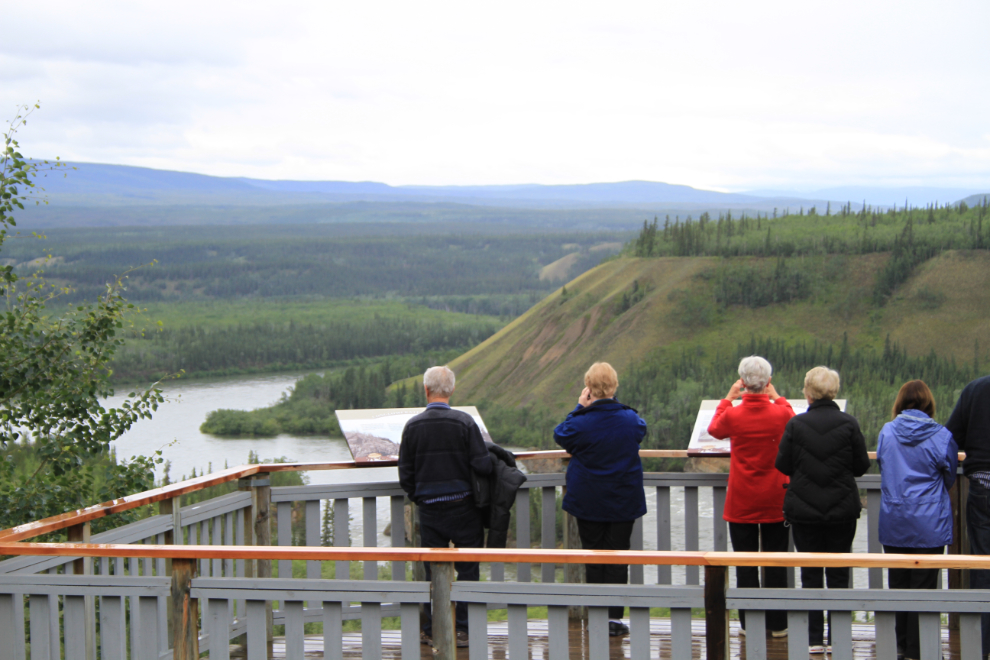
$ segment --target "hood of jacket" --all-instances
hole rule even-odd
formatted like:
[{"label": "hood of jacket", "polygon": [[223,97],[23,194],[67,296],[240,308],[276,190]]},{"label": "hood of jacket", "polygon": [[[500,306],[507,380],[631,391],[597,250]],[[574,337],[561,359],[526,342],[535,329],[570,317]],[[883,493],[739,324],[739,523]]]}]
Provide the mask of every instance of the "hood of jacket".
[{"label": "hood of jacket", "polygon": [[891,422],[894,432],[893,437],[902,444],[910,446],[915,446],[926,441],[938,433],[943,427],[932,419],[924,412],[914,409],[905,409]]}]

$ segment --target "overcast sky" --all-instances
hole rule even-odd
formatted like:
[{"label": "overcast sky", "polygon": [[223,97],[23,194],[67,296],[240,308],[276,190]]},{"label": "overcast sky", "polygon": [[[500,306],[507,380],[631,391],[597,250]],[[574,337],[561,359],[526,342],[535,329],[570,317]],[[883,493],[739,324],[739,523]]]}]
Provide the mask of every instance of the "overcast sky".
[{"label": "overcast sky", "polygon": [[9,118],[17,104],[41,100],[42,106],[20,137],[27,155],[191,171],[214,175],[421,184],[581,183],[641,179],[725,190],[773,187],[807,189],[839,185],[918,185],[990,188],[990,1],[751,1],[547,2],[248,2],[120,2],[47,0],[43,5],[5,2],[0,47],[0,108]]}]

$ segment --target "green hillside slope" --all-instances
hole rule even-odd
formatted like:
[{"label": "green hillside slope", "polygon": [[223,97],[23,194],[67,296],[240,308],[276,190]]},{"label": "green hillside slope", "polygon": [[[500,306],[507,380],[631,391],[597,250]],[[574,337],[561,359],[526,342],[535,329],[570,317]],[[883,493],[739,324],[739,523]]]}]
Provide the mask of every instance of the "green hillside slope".
[{"label": "green hillside slope", "polygon": [[[921,264],[882,307],[875,304],[876,281],[891,258],[890,253],[817,255],[787,259],[748,257],[727,258],[705,257],[621,258],[605,263],[573,280],[477,347],[450,363],[458,374],[457,403],[480,405],[494,437],[515,445],[552,447],[551,428],[572,408],[582,388],[583,373],[596,359],[611,362],[620,372],[619,398],[637,407],[652,426],[647,447],[685,447],[700,399],[721,397],[731,383],[739,355],[762,352],[776,365],[775,382],[784,395],[798,399],[805,369],[823,362],[843,372],[844,392],[868,436],[874,437],[887,416],[898,386],[910,378],[925,377],[939,398],[939,419],[944,420],[961,388],[990,358],[990,252],[951,249]],[[783,281],[775,289],[787,302],[767,304],[758,296],[734,303],[770,281]]]}]

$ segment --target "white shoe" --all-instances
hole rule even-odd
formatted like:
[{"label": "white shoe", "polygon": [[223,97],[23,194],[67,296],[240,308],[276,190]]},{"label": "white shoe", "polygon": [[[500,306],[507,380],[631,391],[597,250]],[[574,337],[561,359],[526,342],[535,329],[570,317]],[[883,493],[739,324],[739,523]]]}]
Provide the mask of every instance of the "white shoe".
[{"label": "white shoe", "polygon": [[814,655],[824,655],[826,652],[826,647],[821,645],[813,645],[809,647],[808,653]]}]

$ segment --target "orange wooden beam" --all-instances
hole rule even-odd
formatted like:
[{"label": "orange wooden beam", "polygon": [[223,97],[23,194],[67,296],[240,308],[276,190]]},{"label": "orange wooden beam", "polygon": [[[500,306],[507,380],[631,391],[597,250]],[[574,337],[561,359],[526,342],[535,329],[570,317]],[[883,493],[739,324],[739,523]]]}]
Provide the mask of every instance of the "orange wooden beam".
[{"label": "orange wooden beam", "polygon": [[829,567],[990,569],[990,556],[950,555],[913,555],[858,553],[829,554],[823,553],[696,552],[682,551],[636,551],[517,549],[316,547],[298,546],[287,547],[113,544],[39,543],[0,543],[0,555],[23,555],[79,557],[123,557],[150,558],[357,561],[505,562],[512,563],[607,564],[655,565]]}]

